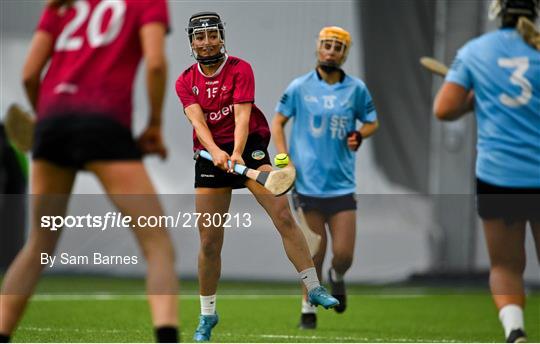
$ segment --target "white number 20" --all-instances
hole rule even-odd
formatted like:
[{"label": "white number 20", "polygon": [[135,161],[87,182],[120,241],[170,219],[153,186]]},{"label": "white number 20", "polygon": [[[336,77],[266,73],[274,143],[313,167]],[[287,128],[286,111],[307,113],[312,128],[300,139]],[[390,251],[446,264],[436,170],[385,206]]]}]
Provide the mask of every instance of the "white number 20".
[{"label": "white number 20", "polygon": [[499,96],[499,100],[505,105],[511,107],[516,107],[526,105],[532,97],[532,87],[530,82],[523,76],[529,67],[529,59],[526,57],[517,57],[515,58],[502,58],[498,59],[498,66],[505,68],[517,68],[510,77],[511,83],[520,87],[521,89],[521,94],[514,98],[504,93]]},{"label": "white number 20", "polygon": [[[119,34],[123,25],[126,6],[124,0],[106,0],[99,3],[95,8],[90,17],[87,28],[86,33],[89,45],[94,48],[106,45],[112,42]],[[90,6],[86,0],[74,2],[74,8],[76,13],[73,19],[67,24],[62,32],[57,39],[55,47],[55,51],[72,51],[80,49],[83,44],[83,37],[73,36],[74,32],[78,30],[90,14]],[[108,27],[104,32],[101,32],[104,14],[108,10],[112,10],[112,15]]]}]

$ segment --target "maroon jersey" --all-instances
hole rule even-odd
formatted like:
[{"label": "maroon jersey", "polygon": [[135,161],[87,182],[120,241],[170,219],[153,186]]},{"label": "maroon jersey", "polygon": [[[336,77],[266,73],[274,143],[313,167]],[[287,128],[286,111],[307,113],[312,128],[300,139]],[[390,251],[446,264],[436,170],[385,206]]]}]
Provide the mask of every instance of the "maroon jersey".
[{"label": "maroon jersey", "polygon": [[[234,142],[234,130],[235,126],[234,115],[234,104],[244,103],[254,103],[254,97],[255,89],[253,72],[250,64],[243,60],[232,56],[228,56],[214,76],[207,76],[200,70],[200,66],[196,63],[184,71],[179,77],[176,83],[176,91],[182,103],[184,108],[196,103],[200,105],[204,113],[207,124],[217,145]],[[253,104],[249,124],[249,134],[256,134],[268,143],[270,136],[269,126],[263,113]],[[193,134],[194,150],[205,149],[198,140],[194,129]]]},{"label": "maroon jersey", "polygon": [[118,121],[127,127],[131,127],[132,99],[132,87],[137,67],[142,57],[142,50],[139,34],[141,27],[148,23],[163,23],[168,29],[169,23],[166,0],[77,0],[71,7],[58,9],[46,7],[36,30],[48,32],[54,38],[54,48],[49,67],[41,84],[37,109],[39,121],[50,116],[71,114],[84,115],[96,115],[107,116]]}]

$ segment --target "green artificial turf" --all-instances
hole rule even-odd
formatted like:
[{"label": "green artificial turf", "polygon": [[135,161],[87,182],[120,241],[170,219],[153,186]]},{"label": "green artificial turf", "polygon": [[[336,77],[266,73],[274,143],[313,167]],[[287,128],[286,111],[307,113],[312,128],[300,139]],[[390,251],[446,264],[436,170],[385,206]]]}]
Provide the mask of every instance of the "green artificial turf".
[{"label": "green artificial turf", "polygon": [[[222,282],[218,296],[217,307],[221,321],[214,330],[212,340],[218,342],[502,342],[504,337],[488,290],[463,288],[458,290],[430,287],[417,288],[403,287],[351,287],[347,312],[338,314],[331,310],[318,309],[318,330],[298,330],[297,326],[299,319],[300,301],[295,284],[279,283]],[[136,279],[122,279],[71,277],[46,277],[40,284],[13,339],[16,342],[150,342],[154,341],[148,307],[142,290],[145,283]],[[196,282],[184,282],[180,298],[180,318],[182,341],[190,341],[198,321],[199,305]],[[540,294],[533,294],[528,297],[526,312],[526,328],[531,342],[540,342]]]}]

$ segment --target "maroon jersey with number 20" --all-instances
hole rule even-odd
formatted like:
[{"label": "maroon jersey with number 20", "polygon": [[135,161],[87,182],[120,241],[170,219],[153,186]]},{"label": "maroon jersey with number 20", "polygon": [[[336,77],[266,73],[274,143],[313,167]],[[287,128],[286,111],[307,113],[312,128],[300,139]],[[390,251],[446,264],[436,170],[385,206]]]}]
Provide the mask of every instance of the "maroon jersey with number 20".
[{"label": "maroon jersey with number 20", "polygon": [[55,43],[49,67],[41,84],[37,112],[39,120],[59,115],[99,115],[109,117],[130,128],[132,116],[132,91],[135,74],[142,56],[140,29],[145,25],[151,23],[161,23],[169,29],[169,20],[166,0],[117,0],[113,1],[87,0],[76,0],[70,8],[46,6],[36,30],[50,34]]}]

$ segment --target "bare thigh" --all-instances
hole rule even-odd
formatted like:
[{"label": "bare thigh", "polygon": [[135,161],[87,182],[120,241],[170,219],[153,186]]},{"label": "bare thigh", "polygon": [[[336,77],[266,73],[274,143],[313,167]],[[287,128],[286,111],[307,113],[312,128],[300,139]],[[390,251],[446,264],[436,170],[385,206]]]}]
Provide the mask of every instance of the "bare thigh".
[{"label": "bare thigh", "polygon": [[526,223],[525,221],[518,221],[507,225],[503,219],[490,219],[488,220],[483,220],[484,229],[490,260],[492,266],[504,266],[509,268],[514,271],[522,271],[525,267],[525,246],[524,248]]},{"label": "bare thigh", "polygon": [[[159,199],[143,164],[141,161],[115,161],[111,162],[95,162],[87,164],[86,168],[97,176],[104,188],[115,205],[123,214],[131,217],[134,221],[140,217],[147,219],[152,216],[161,216],[164,214]],[[135,230],[134,233],[143,251],[144,255],[148,258],[150,252],[164,251],[171,256],[173,253],[172,246],[167,229],[159,226],[154,228],[146,228],[143,230]],[[132,223],[138,225],[136,222]]]},{"label": "bare thigh", "polygon": [[62,167],[43,160],[35,160],[32,162],[31,183],[31,195],[32,215],[31,232],[27,244],[28,248],[38,248],[44,252],[52,253],[53,252],[60,234],[61,230],[52,231],[46,228],[42,228],[46,215],[52,223],[52,216],[64,217],[66,213],[71,191],[76,177],[76,170],[71,168]]},{"label": "bare thigh", "polygon": [[210,218],[216,214],[225,214],[229,209],[231,198],[232,189],[227,187],[225,188],[196,188],[196,212],[203,214],[199,218],[198,225],[202,250],[208,249],[220,254],[224,236],[223,226],[215,226],[216,223]]},{"label": "bare thigh", "polygon": [[354,251],[356,235],[356,210],[348,210],[339,212],[331,216],[328,222],[332,238],[332,248],[335,255],[340,253],[352,257]]}]

